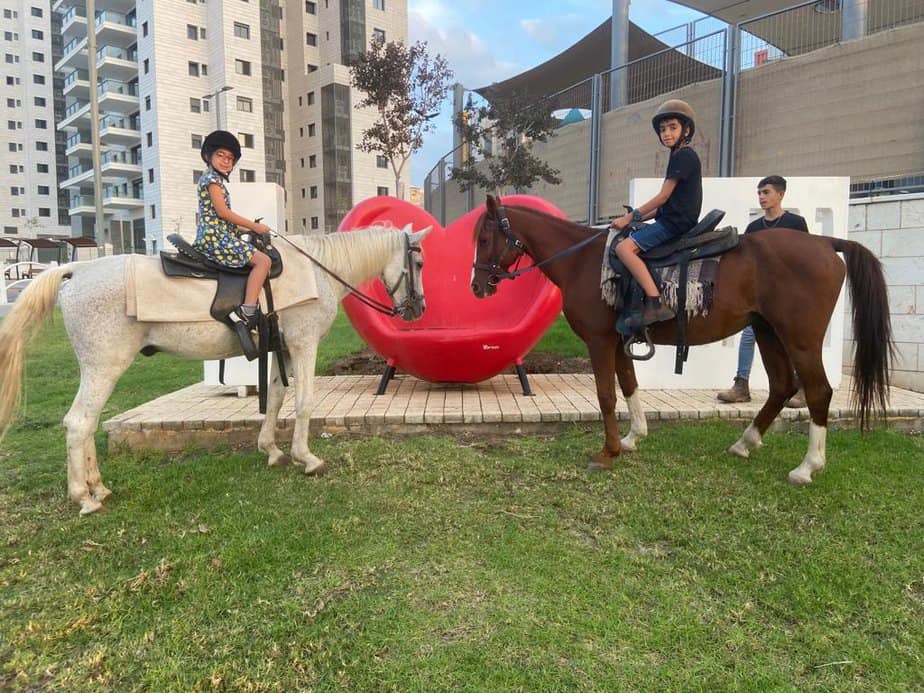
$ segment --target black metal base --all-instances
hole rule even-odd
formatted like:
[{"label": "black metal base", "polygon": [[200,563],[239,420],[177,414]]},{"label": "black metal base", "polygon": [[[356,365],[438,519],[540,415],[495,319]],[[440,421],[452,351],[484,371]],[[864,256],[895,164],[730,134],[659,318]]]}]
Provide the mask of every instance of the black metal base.
[{"label": "black metal base", "polygon": [[531,390],[528,380],[526,371],[522,364],[516,364],[516,370],[523,392],[523,396],[534,396]]},{"label": "black metal base", "polygon": [[376,394],[377,396],[385,394],[388,383],[393,377],[396,371],[394,366],[387,364],[381,378]]}]

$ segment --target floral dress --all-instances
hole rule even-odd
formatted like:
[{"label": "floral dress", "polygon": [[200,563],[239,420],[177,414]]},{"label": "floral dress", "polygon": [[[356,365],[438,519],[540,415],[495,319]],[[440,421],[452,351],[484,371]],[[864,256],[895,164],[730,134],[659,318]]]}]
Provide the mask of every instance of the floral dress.
[{"label": "floral dress", "polygon": [[229,267],[242,267],[248,264],[255,251],[254,247],[244,241],[237,235],[235,225],[219,217],[212,202],[208,187],[213,183],[220,185],[226,206],[230,207],[230,197],[221,175],[215,169],[210,168],[202,174],[197,182],[198,211],[197,218],[197,230],[194,247],[208,257],[216,262]]}]

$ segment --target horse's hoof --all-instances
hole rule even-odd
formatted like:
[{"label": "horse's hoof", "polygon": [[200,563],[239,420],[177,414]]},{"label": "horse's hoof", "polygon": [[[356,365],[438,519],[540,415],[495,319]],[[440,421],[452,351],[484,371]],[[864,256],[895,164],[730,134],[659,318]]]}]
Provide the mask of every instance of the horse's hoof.
[{"label": "horse's hoof", "polygon": [[811,475],[807,475],[798,473],[795,471],[793,471],[788,474],[787,481],[792,485],[799,486],[803,486],[812,483]]},{"label": "horse's hoof", "polygon": [[91,494],[92,498],[100,503],[112,494],[111,490],[99,483],[93,490]]},{"label": "horse's hoof", "polygon": [[291,465],[291,460],[290,455],[282,454],[275,458],[276,459],[271,458],[268,462],[268,466],[273,467],[285,467]]},{"label": "horse's hoof", "polygon": [[612,470],[613,464],[613,460],[616,456],[609,453],[603,450],[591,456],[590,460],[591,460],[587,467],[587,472],[595,472]]},{"label": "horse's hoof", "polygon": [[311,476],[319,477],[324,475],[327,471],[327,465],[325,462],[321,462],[312,467],[305,466],[305,474]]},{"label": "horse's hoof", "polygon": [[744,459],[749,459],[750,452],[749,448],[740,441],[729,448],[728,451],[731,455]]},{"label": "horse's hoof", "polygon": [[83,516],[91,514],[101,509],[103,504],[91,498],[87,498],[79,502],[81,507],[79,514]]}]

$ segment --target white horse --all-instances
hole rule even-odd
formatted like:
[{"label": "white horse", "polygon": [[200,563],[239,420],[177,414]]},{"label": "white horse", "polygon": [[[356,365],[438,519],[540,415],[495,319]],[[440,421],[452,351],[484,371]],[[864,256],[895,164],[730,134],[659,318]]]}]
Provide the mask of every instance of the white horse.
[{"label": "white horse", "polygon": [[[0,442],[11,424],[19,404],[22,385],[23,355],[27,338],[53,310],[57,298],[61,308],[64,324],[80,368],[80,387],[64,422],[66,429],[69,498],[80,505],[80,515],[96,512],[110,492],[102,482],[98,467],[94,437],[101,411],[120,377],[142,349],[152,349],[198,360],[225,358],[242,354],[236,335],[221,322],[142,322],[126,315],[125,256],[114,256],[69,264],[43,272],[22,293],[0,325]],[[402,230],[378,227],[337,234],[300,238],[296,241],[309,255],[353,287],[380,275],[394,303],[396,313],[406,320],[418,319],[425,309],[421,279],[423,259],[420,243],[430,228],[413,234],[409,225]],[[337,314],[338,303],[350,290],[314,264],[318,299],[279,311],[279,324],[288,353],[288,369],[294,377],[296,418],[290,456],[309,474],[318,475],[326,471],[326,463],[311,452],[308,445],[309,425],[318,342],[328,331]],[[284,392],[274,358],[265,418],[258,437],[258,448],[267,454],[270,466],[287,464],[289,459],[276,445],[275,430]],[[284,265],[298,250],[284,238],[278,246]]]}]

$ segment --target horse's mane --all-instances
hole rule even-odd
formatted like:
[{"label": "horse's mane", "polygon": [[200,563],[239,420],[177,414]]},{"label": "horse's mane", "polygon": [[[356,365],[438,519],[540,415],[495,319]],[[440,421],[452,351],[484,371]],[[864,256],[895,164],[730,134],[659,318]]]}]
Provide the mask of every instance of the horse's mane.
[{"label": "horse's mane", "polygon": [[[504,204],[505,209],[511,209],[541,218],[543,220],[565,229],[580,231],[586,234],[594,233],[600,230],[594,228],[585,226],[571,221],[569,219],[556,216],[532,207],[511,204],[511,205]],[[475,224],[474,235],[476,239],[481,226],[481,223]],[[483,219],[487,214],[487,210],[482,216],[480,221],[483,223]]]},{"label": "horse's mane", "polygon": [[348,267],[359,276],[373,276],[381,270],[383,260],[394,252],[402,233],[402,229],[382,226],[373,226],[343,233],[321,234],[291,237],[296,244],[329,268]]}]

